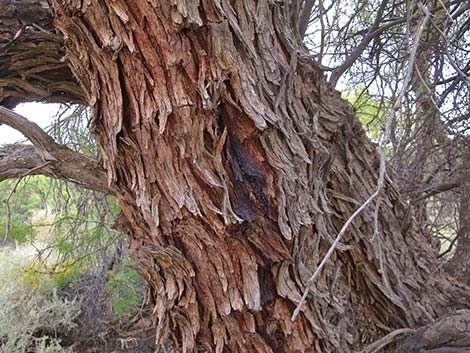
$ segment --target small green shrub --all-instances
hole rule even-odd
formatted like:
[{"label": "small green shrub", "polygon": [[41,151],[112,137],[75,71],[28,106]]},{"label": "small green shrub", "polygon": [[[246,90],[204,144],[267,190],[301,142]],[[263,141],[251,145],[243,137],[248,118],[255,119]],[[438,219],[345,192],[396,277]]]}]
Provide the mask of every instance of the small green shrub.
[{"label": "small green shrub", "polygon": [[141,295],[143,291],[143,281],[139,274],[135,270],[133,266],[134,265],[132,261],[129,260],[124,262],[114,271],[108,274],[108,280],[105,286],[105,290],[109,297],[116,318],[123,318],[137,311],[141,302]]},{"label": "small green shrub", "polygon": [[39,285],[34,290],[26,288],[21,282],[21,262],[13,262],[12,254],[6,251],[1,251],[0,257],[0,353],[68,353],[72,351],[61,347],[60,338],[67,334],[76,326],[75,321],[80,312],[78,303],[61,298],[54,287]]}]

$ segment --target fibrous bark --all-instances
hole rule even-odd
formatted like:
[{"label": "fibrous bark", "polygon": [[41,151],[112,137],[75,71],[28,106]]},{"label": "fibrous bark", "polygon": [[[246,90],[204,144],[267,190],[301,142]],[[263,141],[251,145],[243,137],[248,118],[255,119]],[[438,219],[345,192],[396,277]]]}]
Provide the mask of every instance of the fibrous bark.
[{"label": "fibrous bark", "polygon": [[459,222],[459,229],[456,249],[454,255],[446,266],[448,271],[464,283],[470,284],[470,143],[468,140],[464,140],[463,147],[461,172],[460,195]]},{"label": "fibrous bark", "polygon": [[55,23],[64,36],[70,64],[96,114],[92,126],[100,147],[109,182],[120,202],[134,255],[153,292],[157,343],[168,352],[352,352],[397,328],[424,325],[448,310],[450,305],[466,305],[468,293],[444,277],[424,236],[413,224],[413,216],[390,182],[385,187],[379,214],[379,233],[374,237],[374,208],[367,209],[355,220],[328,266],[311,289],[311,297],[294,323],[289,319],[313,271],[349,215],[376,190],[378,159],[374,148],[367,139],[351,108],[327,85],[320,69],[311,59],[297,34],[299,11],[297,1],[213,0],[148,0],[78,1],[52,0]]},{"label": "fibrous bark", "polygon": [[52,17],[46,0],[2,0],[0,6],[0,105],[12,108],[20,102],[31,101],[58,102],[62,103],[66,102],[85,103],[86,99],[83,91],[78,85],[67,64],[62,36],[55,31],[52,22]]}]

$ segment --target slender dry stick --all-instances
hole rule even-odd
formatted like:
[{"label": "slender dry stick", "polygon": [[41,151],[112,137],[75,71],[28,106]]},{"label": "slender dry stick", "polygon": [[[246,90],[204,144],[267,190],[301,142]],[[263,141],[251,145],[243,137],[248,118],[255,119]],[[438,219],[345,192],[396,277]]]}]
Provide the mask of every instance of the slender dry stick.
[{"label": "slender dry stick", "polygon": [[361,351],[359,352],[362,353],[374,353],[378,352],[378,351],[391,343],[395,342],[400,335],[414,333],[415,331],[414,329],[406,328],[401,328],[403,329],[398,329],[389,333],[389,334],[376,341]]},{"label": "slender dry stick", "polygon": [[423,11],[423,6],[419,6],[425,15],[415,35],[414,43],[410,55],[407,73],[400,93],[391,111],[387,120],[379,151],[380,157],[380,168],[376,191],[357,209],[345,223],[325,256],[307,283],[306,287],[300,300],[290,320],[294,321],[299,314],[302,307],[315,280],[334,252],[346,231],[354,220],[376,197],[380,195],[383,189],[386,172],[386,160],[385,147],[389,140],[392,127],[395,115],[402,102],[410,82],[417,51],[422,33],[430,17],[430,11]]}]

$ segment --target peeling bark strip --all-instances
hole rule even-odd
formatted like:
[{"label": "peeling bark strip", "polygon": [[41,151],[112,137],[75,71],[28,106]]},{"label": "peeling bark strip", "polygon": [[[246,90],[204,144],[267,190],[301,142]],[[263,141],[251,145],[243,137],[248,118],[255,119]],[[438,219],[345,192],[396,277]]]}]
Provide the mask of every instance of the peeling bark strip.
[{"label": "peeling bark strip", "polygon": [[12,108],[21,102],[29,101],[66,102],[85,103],[86,99],[82,90],[78,85],[71,72],[64,57],[65,53],[62,36],[55,32],[52,22],[52,18],[47,1],[43,0],[0,0],[0,105]]},{"label": "peeling bark strip", "polygon": [[328,85],[292,29],[298,28],[298,1],[239,0],[142,0],[80,1],[52,0],[56,26],[62,31],[72,69],[80,81],[96,114],[92,126],[103,154],[104,165],[130,227],[131,247],[154,293],[157,343],[178,352],[351,352],[397,328],[422,324],[445,311],[448,303],[466,302],[468,294],[452,285],[435,269],[436,263],[423,235],[414,228],[411,216],[392,185],[386,186],[380,207],[380,234],[372,240],[374,209],[367,209],[353,224],[336,254],[312,290],[312,297],[295,323],[290,321],[291,312],[300,299],[305,284],[344,222],[376,188],[376,154],[348,105]]}]

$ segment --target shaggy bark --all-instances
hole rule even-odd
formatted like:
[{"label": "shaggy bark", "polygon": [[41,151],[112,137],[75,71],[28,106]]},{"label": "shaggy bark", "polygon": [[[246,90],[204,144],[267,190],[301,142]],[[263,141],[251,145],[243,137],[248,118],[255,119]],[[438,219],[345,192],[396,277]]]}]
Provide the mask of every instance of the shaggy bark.
[{"label": "shaggy bark", "polygon": [[0,105],[12,108],[20,102],[31,101],[39,101],[64,103],[68,102],[85,103],[86,99],[83,92],[78,85],[69,68],[66,61],[62,35],[57,34],[52,23],[52,17],[47,2],[43,0],[2,0],[0,6]]},{"label": "shaggy bark", "polygon": [[455,252],[453,256],[447,265],[447,270],[464,283],[470,284],[470,203],[470,141],[466,140],[463,144],[462,166],[461,171],[460,196],[459,223],[459,228],[457,244]]},{"label": "shaggy bark", "polygon": [[297,32],[300,11],[296,1],[214,0],[169,1],[123,0],[88,2],[52,0],[56,26],[64,35],[70,66],[78,78],[96,115],[91,126],[100,146],[108,180],[120,202],[132,251],[153,292],[157,345],[173,352],[353,352],[398,328],[430,324],[451,307],[464,307],[468,302],[468,291],[443,275],[426,238],[414,225],[412,214],[390,182],[384,189],[379,216],[379,235],[374,236],[374,208],[367,209],[353,223],[338,250],[311,290],[311,297],[294,323],[290,319],[308,280],[347,218],[376,190],[378,157],[351,109],[326,82],[322,73],[303,46]]}]

